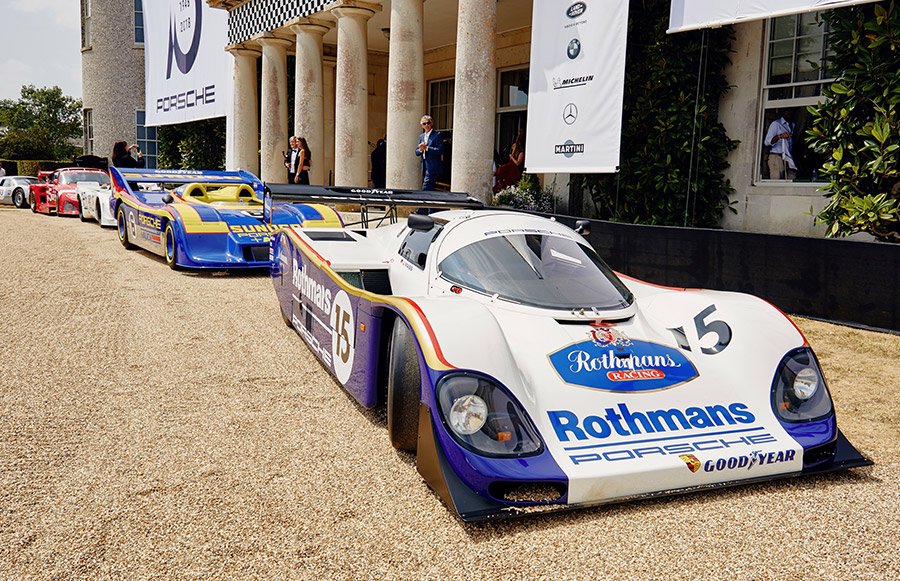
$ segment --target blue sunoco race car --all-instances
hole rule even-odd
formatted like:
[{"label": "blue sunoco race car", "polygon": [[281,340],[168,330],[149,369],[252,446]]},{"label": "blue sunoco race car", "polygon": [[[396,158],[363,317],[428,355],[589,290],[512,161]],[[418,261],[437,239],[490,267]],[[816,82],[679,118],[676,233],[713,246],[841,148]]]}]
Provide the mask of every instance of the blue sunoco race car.
[{"label": "blue sunoco race car", "polygon": [[340,216],[332,208],[319,204],[282,203],[272,206],[269,219],[263,222],[263,183],[251,173],[243,172],[128,169],[111,167],[110,174],[114,191],[109,203],[111,212],[115,219],[119,239],[126,248],[137,246],[162,256],[172,268],[227,269],[269,267],[269,244],[272,233],[285,226],[342,227]]},{"label": "blue sunoco race car", "polygon": [[[340,384],[365,407],[387,406],[387,432],[394,447],[416,452],[418,469],[430,486],[466,521],[493,518],[657,496],[872,464],[838,430],[832,401],[818,360],[803,334],[782,312],[759,298],[739,293],[663,288],[614,273],[580,234],[554,220],[516,212],[468,208],[408,217],[408,221],[370,229],[289,227],[274,234],[271,273],[282,316]],[[270,185],[273,199],[290,198],[292,190]],[[431,194],[417,192],[424,206]]]}]

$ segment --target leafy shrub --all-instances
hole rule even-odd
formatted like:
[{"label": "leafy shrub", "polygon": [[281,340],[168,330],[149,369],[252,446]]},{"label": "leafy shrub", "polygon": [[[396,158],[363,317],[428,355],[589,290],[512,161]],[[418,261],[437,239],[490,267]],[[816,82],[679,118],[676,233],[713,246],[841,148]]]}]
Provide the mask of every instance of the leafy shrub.
[{"label": "leafy shrub", "polygon": [[508,207],[516,209],[548,213],[553,213],[556,209],[556,203],[551,189],[543,190],[535,174],[523,174],[518,183],[501,190],[493,196],[492,206]]},{"label": "leafy shrub", "polygon": [[900,12],[892,1],[857,6],[824,13],[832,29],[830,40],[834,53],[830,66],[841,72],[840,79],[824,90],[827,101],[809,109],[813,117],[810,145],[828,158],[821,172],[831,180],[825,197],[830,198],[826,207],[817,217],[817,221],[827,225],[827,237],[838,237],[865,231],[884,241],[900,242],[900,172],[900,110]]}]

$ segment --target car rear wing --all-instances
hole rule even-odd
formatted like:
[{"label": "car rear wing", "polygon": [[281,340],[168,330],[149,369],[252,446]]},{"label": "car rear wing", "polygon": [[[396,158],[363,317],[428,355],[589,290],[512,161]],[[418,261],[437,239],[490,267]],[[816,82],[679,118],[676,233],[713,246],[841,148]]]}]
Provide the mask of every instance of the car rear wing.
[{"label": "car rear wing", "polygon": [[180,184],[201,183],[207,185],[219,185],[223,186],[245,184],[250,185],[262,200],[263,184],[255,175],[245,171],[205,171],[185,170],[117,168],[113,166],[108,168],[112,181],[119,187],[134,192],[136,184]]},{"label": "car rear wing", "polygon": [[[359,205],[360,222],[346,224],[369,227],[371,221],[376,221],[378,226],[386,220],[394,224],[398,218],[397,207],[427,208],[436,211],[448,209],[482,208],[484,203],[464,193],[414,190],[381,189],[354,187],[319,186],[265,183],[264,222],[271,224],[273,202],[337,204]],[[370,210],[377,212],[375,217],[370,216]]]}]

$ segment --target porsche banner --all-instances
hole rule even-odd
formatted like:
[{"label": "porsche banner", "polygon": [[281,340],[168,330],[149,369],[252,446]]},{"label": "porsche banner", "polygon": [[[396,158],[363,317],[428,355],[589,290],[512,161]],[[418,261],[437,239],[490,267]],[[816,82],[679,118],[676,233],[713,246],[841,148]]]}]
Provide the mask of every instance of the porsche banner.
[{"label": "porsche banner", "polygon": [[748,20],[755,20],[813,11],[826,10],[876,1],[877,0],[671,0],[669,33],[679,32],[701,28],[722,26]]},{"label": "porsche banner", "polygon": [[619,163],[628,11],[628,0],[570,0],[566,2],[534,2],[527,123],[528,131],[525,164],[529,173],[614,173]]},{"label": "porsche banner", "polygon": [[143,3],[145,70],[145,99],[146,125],[163,125],[226,116],[232,92],[232,80],[233,58],[224,50],[227,43],[227,11],[213,9],[203,0],[155,0]]}]

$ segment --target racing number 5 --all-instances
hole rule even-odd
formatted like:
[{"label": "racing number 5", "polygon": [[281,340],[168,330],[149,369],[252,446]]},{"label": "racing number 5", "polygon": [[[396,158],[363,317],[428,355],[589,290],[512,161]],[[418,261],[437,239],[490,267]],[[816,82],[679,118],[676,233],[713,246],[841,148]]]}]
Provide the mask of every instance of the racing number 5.
[{"label": "racing number 5", "polygon": [[[726,322],[719,320],[715,320],[708,323],[704,320],[716,310],[715,305],[710,305],[693,318],[697,332],[698,340],[702,341],[707,334],[714,333],[717,337],[717,342],[711,347],[701,347],[701,352],[710,355],[719,353],[725,349],[730,343],[732,336],[732,332],[730,327]],[[684,331],[682,327],[668,329],[673,333],[679,347],[690,352],[691,349]]]},{"label": "racing number 5", "polygon": [[344,363],[348,362],[350,354],[350,343],[349,332],[347,327],[350,320],[350,313],[342,309],[339,305],[335,304],[335,329],[338,334],[338,345],[337,354]]}]

